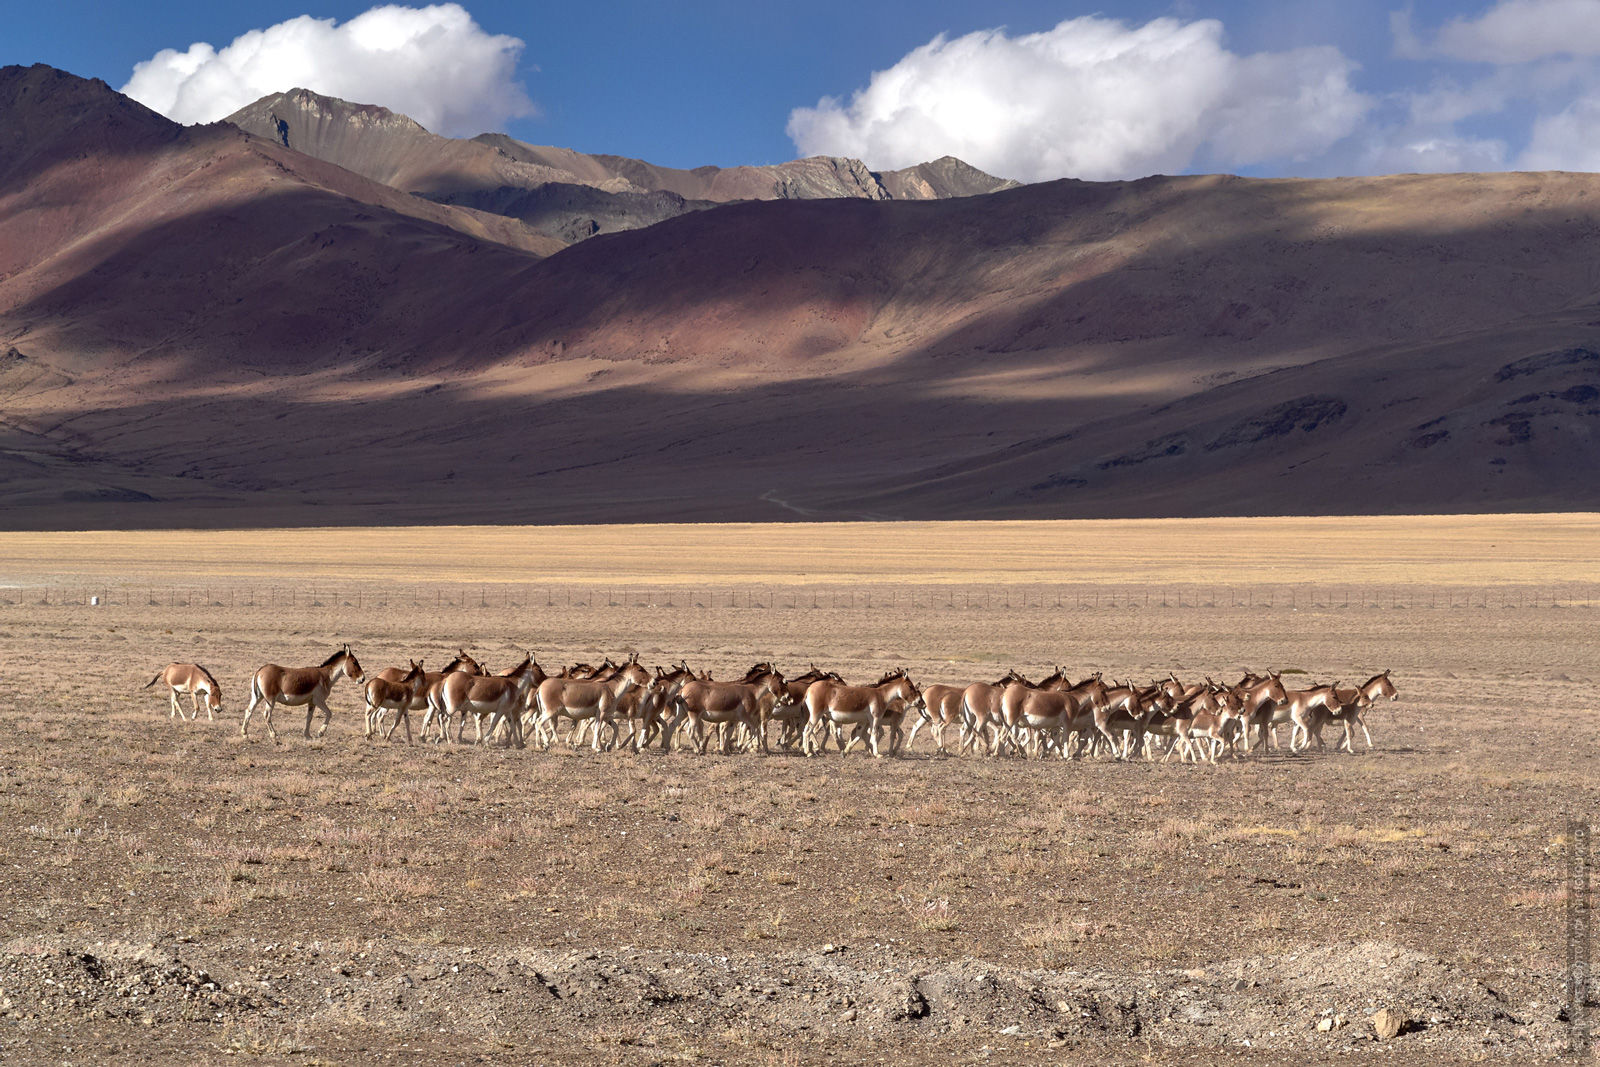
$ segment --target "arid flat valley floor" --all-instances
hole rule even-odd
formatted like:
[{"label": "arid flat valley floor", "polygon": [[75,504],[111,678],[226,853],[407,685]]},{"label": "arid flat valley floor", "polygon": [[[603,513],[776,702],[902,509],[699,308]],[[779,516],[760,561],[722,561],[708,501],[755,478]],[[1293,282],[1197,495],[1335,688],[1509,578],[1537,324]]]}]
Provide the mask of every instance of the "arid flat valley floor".
[{"label": "arid flat valley floor", "polygon": [[[1600,516],[1174,522],[0,534],[0,652],[7,704],[0,740],[0,1061],[487,1062],[742,1063],[883,1062],[1533,1062],[1563,1051],[1565,817],[1595,812]],[[605,752],[367,742],[354,685],[338,684],[327,738],[303,740],[304,715],[280,713],[281,742],[238,734],[248,676],[260,663],[313,664],[346,641],[369,672],[417,656],[438,667],[460,646],[501,668],[532,649],[547,666],[637,652],[647,665],[683,660],[725,678],[764,658],[793,673],[815,662],[862,681],[901,665],[920,683],[992,680],[1006,670],[1235,681],[1244,669],[1282,668],[1287,682],[1356,681],[1392,668],[1401,699],[1371,712],[1374,749],[1191,764],[934,757],[925,736],[902,759]],[[169,660],[205,663],[225,687],[220,721],[169,722],[164,693],[139,688]],[[1402,1013],[1408,1032],[1380,1043],[1367,1020],[1381,1007]]]}]

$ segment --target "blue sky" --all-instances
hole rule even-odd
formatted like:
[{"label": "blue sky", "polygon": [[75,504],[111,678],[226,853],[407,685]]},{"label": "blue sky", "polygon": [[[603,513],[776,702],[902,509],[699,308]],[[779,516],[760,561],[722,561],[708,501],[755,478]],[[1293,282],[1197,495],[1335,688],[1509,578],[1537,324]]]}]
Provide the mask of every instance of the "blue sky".
[{"label": "blue sky", "polygon": [[469,0],[447,7],[372,10],[371,3],[259,1],[245,7],[176,0],[122,6],[59,0],[14,8],[0,37],[0,63],[44,62],[107,82],[186,122],[295,84],[408,112],[441,132],[466,135],[492,128],[532,142],[636,157],[671,166],[776,162],[812,152],[856,156],[881,169],[953,153],[993,172],[1030,180],[1221,170],[1266,176],[1528,168],[1600,169],[1600,0],[1491,0],[1451,4],[1397,0],[1066,3],[930,0],[914,4],[816,1],[783,9],[734,2],[539,4]]}]

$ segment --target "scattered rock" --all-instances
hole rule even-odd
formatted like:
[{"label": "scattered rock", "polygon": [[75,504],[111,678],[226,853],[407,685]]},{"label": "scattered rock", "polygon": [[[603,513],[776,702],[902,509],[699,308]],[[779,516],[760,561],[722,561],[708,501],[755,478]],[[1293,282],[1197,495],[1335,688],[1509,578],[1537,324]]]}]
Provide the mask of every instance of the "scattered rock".
[{"label": "scattered rock", "polygon": [[1391,1040],[1403,1032],[1409,1020],[1402,1014],[1392,1009],[1384,1008],[1375,1013],[1370,1020],[1378,1039],[1384,1041]]}]

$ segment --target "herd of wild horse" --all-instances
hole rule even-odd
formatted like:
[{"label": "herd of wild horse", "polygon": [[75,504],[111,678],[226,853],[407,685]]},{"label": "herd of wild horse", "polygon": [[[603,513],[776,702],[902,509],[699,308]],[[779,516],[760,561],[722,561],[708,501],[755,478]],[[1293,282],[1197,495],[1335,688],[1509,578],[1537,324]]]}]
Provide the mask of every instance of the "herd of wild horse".
[{"label": "herd of wild horse", "polygon": [[[550,673],[529,654],[512,668],[492,673],[461,649],[440,672],[426,671],[419,660],[367,676],[347,644],[316,666],[291,669],[268,663],[253,674],[240,733],[245,736],[258,709],[273,739],[272,711],[278,706],[306,708],[305,736],[320,709],[323,735],[331,720],[328,696],[340,677],[360,684],[366,712],[365,734],[389,739],[402,724],[408,745],[413,741],[410,712],[422,712],[421,737],[460,743],[470,718],[477,744],[499,737],[521,749],[528,734],[547,751],[565,721],[574,748],[589,734],[591,747],[674,748],[681,728],[702,755],[717,731],[724,754],[735,746],[768,754],[774,727],[780,749],[815,755],[832,741],[842,754],[861,743],[877,756],[909,750],[921,729],[929,730],[937,753],[947,754],[953,728],[958,755],[969,750],[1034,756],[1100,754],[1213,762],[1224,753],[1235,757],[1278,746],[1277,727],[1290,726],[1290,751],[1327,747],[1322,735],[1330,725],[1344,729],[1337,747],[1353,752],[1357,728],[1373,747],[1364,712],[1380,700],[1398,698],[1387,669],[1357,686],[1321,685],[1290,689],[1278,672],[1247,673],[1236,684],[1180,681],[1174,674],[1145,686],[1105,680],[1099,672],[1074,683],[1060,670],[1035,683],[1013,670],[991,683],[916,685],[903,669],[890,670],[872,685],[853,685],[813,664],[804,674],[788,679],[769,663],[756,663],[739,681],[719,681],[684,664],[646,669],[634,654],[625,661],[572,665]],[[183,718],[179,695],[189,696],[191,721],[197,717],[202,696],[210,719],[222,708],[222,690],[212,674],[197,664],[172,663],[143,687],[167,684],[173,719]]]}]

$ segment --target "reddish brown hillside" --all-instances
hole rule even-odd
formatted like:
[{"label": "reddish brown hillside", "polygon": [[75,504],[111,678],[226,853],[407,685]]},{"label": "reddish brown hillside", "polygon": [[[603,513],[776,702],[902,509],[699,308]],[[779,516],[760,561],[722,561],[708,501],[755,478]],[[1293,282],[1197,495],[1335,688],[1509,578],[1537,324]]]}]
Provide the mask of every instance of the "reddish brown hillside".
[{"label": "reddish brown hillside", "polygon": [[271,372],[331,364],[401,350],[438,355],[454,351],[453,329],[436,318],[418,327],[417,308],[441,277],[454,277],[470,295],[477,274],[498,284],[554,247],[512,220],[434,205],[222,126],[183,129],[96,84],[39,67],[8,69],[0,81],[0,114],[17,115],[0,175],[0,308],[5,308],[8,342],[26,353],[49,353],[65,368],[114,374],[135,360],[163,364],[151,374],[180,372],[229,376],[231,366],[252,365]]},{"label": "reddish brown hillside", "polygon": [[180,130],[96,85],[41,68],[0,71],[0,128],[8,139],[0,190],[0,388],[7,396],[0,464],[15,525],[748,519],[797,517],[1399,512],[1600,508],[1600,320],[1591,250],[1600,229],[1600,176],[1567,174],[1451,175],[1309,182],[1197,177],[1100,184],[1061,182],[939,202],[789,201],[729,205],[583,243],[540,260],[517,225],[431,204],[228,127]]}]

